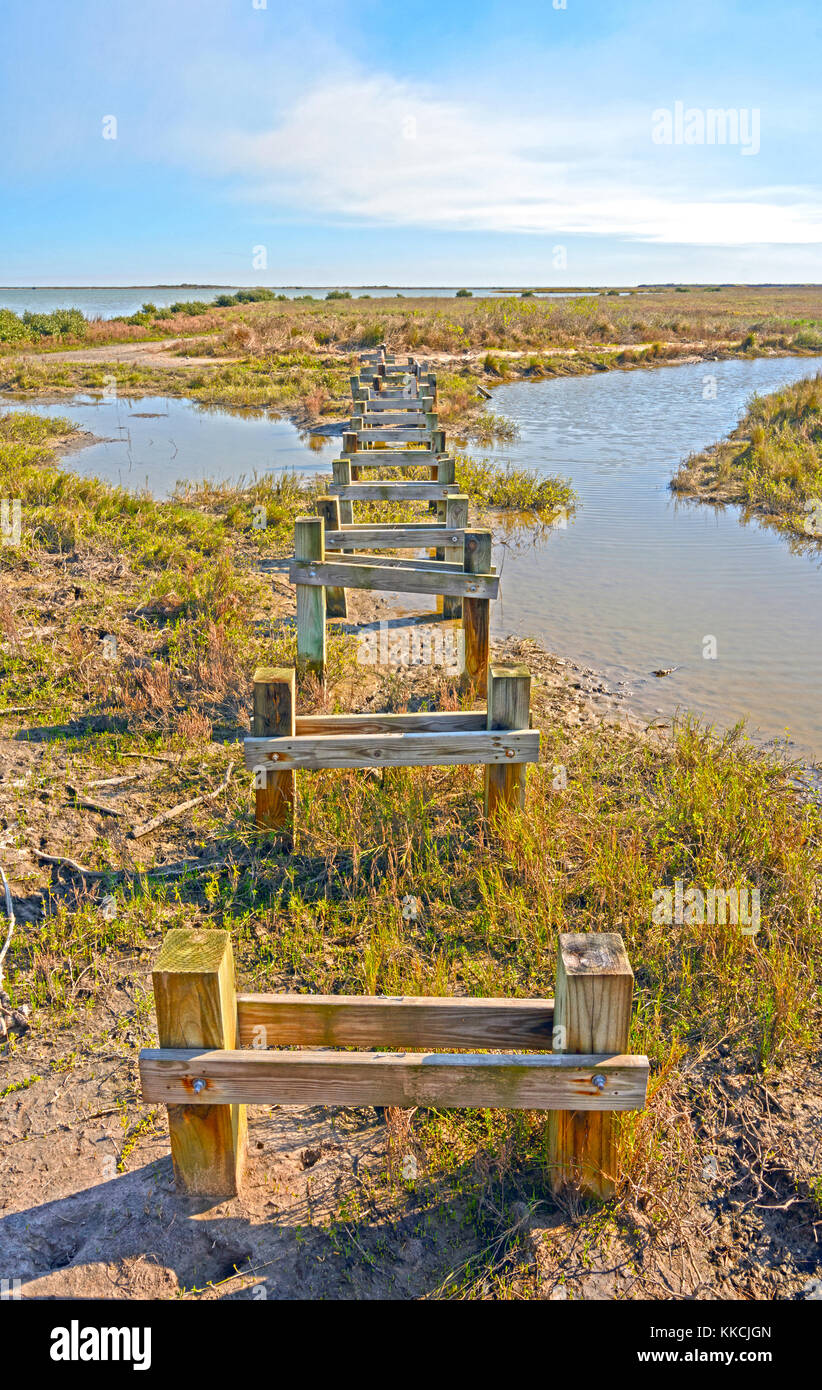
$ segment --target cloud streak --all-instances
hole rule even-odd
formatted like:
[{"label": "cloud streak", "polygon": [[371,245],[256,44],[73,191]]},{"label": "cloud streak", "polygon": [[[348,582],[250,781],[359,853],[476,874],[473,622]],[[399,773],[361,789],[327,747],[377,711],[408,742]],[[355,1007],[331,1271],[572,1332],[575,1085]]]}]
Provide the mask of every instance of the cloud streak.
[{"label": "cloud streak", "polygon": [[751,186],[752,159],[738,163],[738,151],[707,148],[668,151],[652,144],[650,110],[592,115],[580,120],[540,113],[524,117],[449,99],[386,75],[328,80],[302,95],[266,131],[181,132],[177,148],[215,173],[233,180],[237,196],[269,207],[272,214],[297,213],[302,217],[366,225],[552,236],[608,236],[648,243],[729,246],[819,243],[822,238],[822,200],[814,187]]}]

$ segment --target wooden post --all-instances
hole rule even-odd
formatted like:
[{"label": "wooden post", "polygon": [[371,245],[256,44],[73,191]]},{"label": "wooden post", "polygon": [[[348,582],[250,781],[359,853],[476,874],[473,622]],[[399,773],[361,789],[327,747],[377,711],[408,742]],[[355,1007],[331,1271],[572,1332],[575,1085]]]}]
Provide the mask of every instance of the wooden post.
[{"label": "wooden post", "polygon": [[[325,669],[326,644],[325,637],[325,590],[322,586],[302,585],[297,583],[296,590],[297,644],[297,667],[300,672],[309,671],[323,678]],[[322,517],[302,517],[295,520],[295,561],[324,561],[324,525]]]},{"label": "wooden post", "polygon": [[[465,646],[465,678],[480,697],[487,694],[487,686],[489,651],[490,604],[488,599],[465,597],[463,601],[463,622]],[[475,574],[490,574],[492,548],[491,531],[466,532],[464,551],[464,572]]]},{"label": "wooden post", "polygon": [[[341,530],[340,503],[336,496],[321,496],[316,499],[316,506],[317,514],[323,518],[325,529],[332,530]],[[326,588],[326,617],[331,618],[347,618],[346,592],[344,588],[336,587]]]},{"label": "wooden post", "polygon": [[[554,1050],[562,1053],[605,1054],[627,1053],[634,978],[621,936],[617,933],[561,934],[559,938],[555,1000]],[[615,1135],[616,1114],[608,1111],[553,1111],[548,1116],[548,1148],[552,1188],[557,1191],[570,1182],[587,1194],[606,1199],[614,1194],[618,1169],[618,1152]]]},{"label": "wooden post", "polygon": [[[237,1014],[231,941],[227,931],[205,929],[173,929],[167,932],[152,973],[160,1048],[235,1049]],[[246,1146],[246,1109],[243,1104],[203,1106],[169,1105],[168,1116],[173,1164],[178,1188],[189,1194],[224,1198],[236,1195],[241,1184]]]},{"label": "wooden post", "polygon": [[359,443],[357,437],[356,431],[345,430],[342,435],[342,451],[347,454],[352,454],[357,452]]},{"label": "wooden post", "polygon": [[[443,484],[455,484],[455,462],[452,456],[442,456],[430,469],[431,480]],[[445,503],[429,502],[428,507],[429,512],[435,513],[444,525],[445,509]]]},{"label": "wooden post", "polygon": [[[530,718],[530,672],[525,665],[494,665],[490,667],[487,694],[487,729],[528,729]],[[515,808],[524,806],[527,764],[487,765],[485,771],[485,813],[490,819],[499,806]]]},{"label": "wooden post", "polygon": [[[462,529],[468,528],[468,517],[469,499],[467,495],[455,494],[446,499],[444,506],[445,513],[444,523],[447,528]],[[458,597],[443,596],[442,617],[458,619],[462,617],[462,600]],[[455,546],[446,546],[437,551],[435,558],[454,563],[463,563],[464,547],[460,544]]]},{"label": "wooden post", "polygon": [[[252,737],[295,736],[295,674],[292,668],[259,668],[254,672]],[[261,830],[295,829],[296,794],[296,774],[295,770],[277,771],[267,769],[255,773],[255,825]]]},{"label": "wooden post", "polygon": [[[352,466],[349,459],[339,459],[332,462],[332,472],[334,484],[350,486],[352,482]],[[353,524],[353,503],[349,500],[339,501],[339,512],[340,522],[342,526]]]}]

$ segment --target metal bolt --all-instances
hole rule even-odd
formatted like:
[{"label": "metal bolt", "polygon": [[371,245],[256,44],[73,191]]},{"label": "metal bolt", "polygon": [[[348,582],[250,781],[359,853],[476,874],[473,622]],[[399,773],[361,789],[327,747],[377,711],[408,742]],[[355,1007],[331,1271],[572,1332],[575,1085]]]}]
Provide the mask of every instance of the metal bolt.
[{"label": "metal bolt", "polygon": [[505,753],[506,757],[510,758],[514,758],[515,754],[514,749],[506,748]]},{"label": "metal bolt", "polygon": [[195,1093],[199,1094],[204,1090],[206,1086],[206,1082],[201,1079],[197,1079],[193,1084],[193,1089]]},{"label": "metal bolt", "polygon": [[606,1083],[606,1078],[601,1074],[595,1074],[591,1079],[593,1085],[600,1091],[604,1090]]},{"label": "metal bolt", "polygon": [[458,536],[455,534],[450,537],[452,542],[456,543],[458,540]]}]

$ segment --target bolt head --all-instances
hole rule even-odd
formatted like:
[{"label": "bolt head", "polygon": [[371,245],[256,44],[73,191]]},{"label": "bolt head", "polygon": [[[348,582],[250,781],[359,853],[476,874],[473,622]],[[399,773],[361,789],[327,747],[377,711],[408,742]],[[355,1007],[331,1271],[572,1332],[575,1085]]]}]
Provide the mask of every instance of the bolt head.
[{"label": "bolt head", "polygon": [[202,1092],[205,1088],[206,1084],[204,1080],[198,1078],[193,1084],[193,1088],[194,1092],[198,1094]]},{"label": "bolt head", "polygon": [[604,1090],[606,1083],[606,1077],[598,1073],[591,1078],[592,1084],[600,1091]]}]

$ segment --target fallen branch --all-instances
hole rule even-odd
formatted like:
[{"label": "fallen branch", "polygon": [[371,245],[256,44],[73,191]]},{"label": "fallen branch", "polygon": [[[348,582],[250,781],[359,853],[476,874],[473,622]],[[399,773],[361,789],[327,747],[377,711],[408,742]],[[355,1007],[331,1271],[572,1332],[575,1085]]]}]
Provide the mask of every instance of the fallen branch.
[{"label": "fallen branch", "polygon": [[99,802],[87,797],[74,784],[66,783],[67,789],[73,796],[76,804],[79,808],[87,809],[97,813],[119,817],[123,816],[124,812],[104,802]]},{"label": "fallen branch", "polygon": [[129,838],[137,839],[142,838],[170,821],[178,818],[191,809],[207,801],[214,799],[227,789],[233,773],[233,764],[230,764],[224,781],[216,788],[211,791],[181,803],[155,817],[141,826],[134,827],[129,833]]}]

